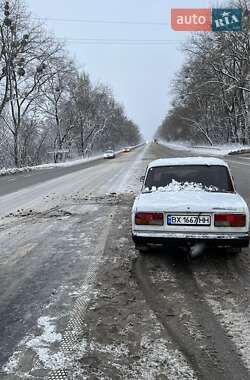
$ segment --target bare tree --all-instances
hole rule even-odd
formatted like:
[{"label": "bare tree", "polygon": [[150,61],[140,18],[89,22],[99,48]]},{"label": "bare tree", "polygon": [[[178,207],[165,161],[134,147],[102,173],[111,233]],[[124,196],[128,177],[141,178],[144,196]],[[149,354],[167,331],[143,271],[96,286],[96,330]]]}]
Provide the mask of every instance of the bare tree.
[{"label": "bare tree", "polygon": [[[187,111],[185,116],[186,126],[191,125],[191,129],[203,135],[209,144],[215,142],[239,142],[245,144],[250,143],[250,73],[249,12],[247,2],[240,0],[232,3],[232,6],[242,7],[244,16],[243,32],[217,33],[201,33],[195,34],[183,49],[186,56],[186,61],[173,83],[175,99],[173,112],[177,114],[175,119],[179,122],[178,114],[180,106]],[[168,117],[164,122],[165,127],[161,127],[161,134],[168,123]]]},{"label": "bare tree", "polygon": [[[56,152],[54,159],[58,161],[63,150],[70,150],[75,146],[83,157],[87,152],[102,148],[109,138],[111,144],[121,144],[130,136],[136,143],[140,138],[138,129],[132,122],[128,123],[125,113],[122,108],[115,100],[111,91],[103,85],[93,86],[87,73],[79,73],[62,45],[53,38],[47,34],[43,26],[37,23],[33,22],[22,0],[3,1],[0,5],[0,146],[0,164],[11,162],[17,167],[46,160],[48,150]],[[116,132],[122,124],[128,135]],[[1,153],[4,149],[8,154],[8,159]]]}]

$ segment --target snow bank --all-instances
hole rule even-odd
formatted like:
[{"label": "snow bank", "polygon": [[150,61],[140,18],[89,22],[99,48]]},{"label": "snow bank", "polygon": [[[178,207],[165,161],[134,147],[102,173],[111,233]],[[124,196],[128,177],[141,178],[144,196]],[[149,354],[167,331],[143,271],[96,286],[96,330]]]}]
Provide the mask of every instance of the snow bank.
[{"label": "snow bank", "polygon": [[222,156],[238,154],[243,153],[250,153],[250,145],[246,146],[247,145],[235,144],[226,144],[209,146],[204,145],[194,146],[187,142],[170,142],[162,140],[159,140],[159,143],[171,149],[176,150],[192,151],[194,153],[204,153],[208,155],[215,155]]},{"label": "snow bank", "polygon": [[18,173],[23,173],[30,172],[36,170],[52,169],[69,167],[81,164],[85,162],[88,162],[100,159],[104,156],[102,155],[97,155],[99,156],[94,156],[90,158],[84,158],[65,162],[61,163],[53,163],[45,164],[34,166],[28,166],[20,168],[4,168],[0,169],[0,176],[17,174]]},{"label": "snow bank", "polygon": [[170,142],[162,140],[158,140],[159,144],[169,147],[171,149],[175,150],[179,150],[184,151],[182,150],[190,151],[190,150],[192,147],[191,143],[190,143],[186,141],[174,142]]},{"label": "snow bank", "polygon": [[[82,159],[73,160],[61,163],[53,163],[45,164],[34,166],[28,166],[20,168],[4,168],[0,169],[0,176],[11,175],[15,175],[13,174],[32,172],[30,171],[39,170],[49,169],[62,168],[69,167],[81,164],[86,162],[90,162],[96,160],[102,159],[103,158],[103,154],[98,155],[87,158],[80,158]],[[142,143],[134,146],[131,146],[130,149],[133,150],[142,146],[146,143]],[[122,153],[124,149],[122,149],[115,152],[117,154]]]},{"label": "snow bank", "polygon": [[202,153],[206,152],[208,154],[214,155],[214,154],[222,156],[244,153],[250,153],[250,146],[243,146],[239,144],[229,144],[225,145],[205,146],[192,146],[191,149],[193,152]]}]

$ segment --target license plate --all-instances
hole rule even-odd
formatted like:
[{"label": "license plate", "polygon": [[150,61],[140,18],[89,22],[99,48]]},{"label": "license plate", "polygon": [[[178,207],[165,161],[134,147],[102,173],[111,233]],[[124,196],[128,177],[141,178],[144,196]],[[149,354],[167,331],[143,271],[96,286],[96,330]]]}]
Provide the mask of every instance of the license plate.
[{"label": "license plate", "polygon": [[167,224],[170,225],[183,225],[188,226],[186,225],[201,226],[210,226],[211,224],[211,216],[209,215],[167,215]]}]

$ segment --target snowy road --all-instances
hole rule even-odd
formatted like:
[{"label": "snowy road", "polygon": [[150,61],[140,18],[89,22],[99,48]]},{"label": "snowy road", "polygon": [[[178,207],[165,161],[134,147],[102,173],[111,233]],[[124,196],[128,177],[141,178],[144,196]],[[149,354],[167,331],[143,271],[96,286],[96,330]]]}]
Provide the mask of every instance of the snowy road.
[{"label": "snowy road", "polygon": [[136,163],[136,157],[142,152],[143,148],[140,148],[135,151],[130,152],[130,155],[123,155],[114,160],[99,160],[69,168],[39,171],[13,176],[0,177],[0,186],[1,190],[0,205],[0,216],[4,216],[11,212],[15,212],[24,208],[26,209],[36,207],[40,210],[49,208],[53,205],[57,205],[62,199],[64,195],[75,194],[79,191],[85,192],[87,194],[105,194],[105,193],[118,190],[125,177],[130,173],[131,169]]},{"label": "snowy road", "polygon": [[[138,167],[145,164],[140,159],[145,148],[141,148],[113,160],[99,161],[98,164],[86,165],[83,170],[77,170],[63,176],[60,169],[59,177],[56,170],[44,172],[42,178],[47,177],[46,181],[41,181],[40,172],[16,176],[16,181],[21,181],[20,185],[14,184],[14,190],[0,197],[0,237],[1,243],[0,264],[0,283],[1,287],[0,302],[0,332],[1,340],[0,365],[4,364],[18,343],[35,327],[40,315],[44,312],[49,315],[51,309],[55,308],[55,304],[59,304],[59,318],[64,318],[73,302],[80,287],[88,276],[95,272],[99,253],[94,253],[104,226],[109,225],[116,200],[104,195],[116,191],[133,190],[133,186],[139,184],[138,178],[130,178],[130,173],[133,177]],[[2,184],[13,178],[13,175],[1,178]],[[21,370],[20,377],[26,378],[26,370]],[[105,239],[101,236],[102,250],[105,244]],[[57,365],[53,361],[47,367],[52,368]],[[24,361],[30,361],[29,355]],[[27,186],[23,187],[27,178]],[[53,310],[52,315],[56,316]]]},{"label": "snowy road", "polygon": [[70,166],[60,167],[53,167],[53,163],[51,166],[32,171],[25,171],[20,173],[5,175],[7,176],[0,176],[0,196],[5,195],[10,193],[15,192],[21,189],[48,181],[52,179],[58,178],[67,174],[98,165],[103,160],[99,158],[87,160],[72,166],[70,162]]},{"label": "snowy road", "polygon": [[[189,264],[177,252],[155,252],[144,258],[135,253],[130,236],[130,209],[134,195],[140,186],[139,179],[150,160],[162,157],[186,156],[188,152],[174,151],[158,144],[138,149],[109,161],[102,161],[73,172],[40,174],[36,172],[27,176],[5,177],[0,180],[1,195],[0,200],[0,265],[0,350],[1,380],[38,379],[179,379],[248,379],[250,366],[249,346],[250,342],[250,311],[249,307],[250,271],[249,249],[236,258],[220,257],[214,252]],[[250,205],[250,159],[238,157],[228,158],[239,191]]]}]

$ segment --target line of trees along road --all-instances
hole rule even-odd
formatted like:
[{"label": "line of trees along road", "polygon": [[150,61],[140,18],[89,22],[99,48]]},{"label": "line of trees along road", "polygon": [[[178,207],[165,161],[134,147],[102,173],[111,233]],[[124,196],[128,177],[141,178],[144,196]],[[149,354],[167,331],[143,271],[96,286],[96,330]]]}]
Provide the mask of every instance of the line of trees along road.
[{"label": "line of trees along road", "polygon": [[59,160],[64,152],[81,156],[110,147],[136,144],[142,140],[138,128],[132,121],[128,119],[122,106],[115,100],[111,90],[102,84],[93,86],[87,73],[79,71],[61,43],[47,33],[43,25],[33,21],[23,1],[19,0],[1,1],[0,6],[0,167],[7,166],[22,166],[39,164],[48,160],[49,152],[59,152],[54,154],[55,161]]},{"label": "line of trees along road", "polygon": [[243,11],[243,32],[232,32],[210,33],[206,32],[194,34],[183,48],[185,56],[185,62],[172,84],[174,98],[171,108],[158,131],[158,135],[162,138],[169,140],[187,139],[195,142],[202,141],[208,144],[219,143],[235,143],[250,144],[250,138],[250,20],[249,13],[250,1],[233,1],[221,7],[241,7]]}]

